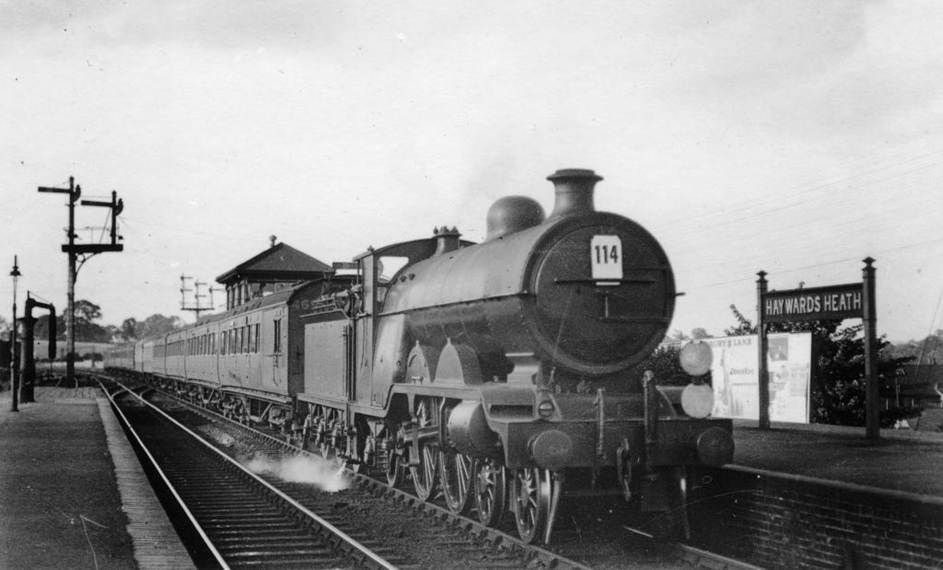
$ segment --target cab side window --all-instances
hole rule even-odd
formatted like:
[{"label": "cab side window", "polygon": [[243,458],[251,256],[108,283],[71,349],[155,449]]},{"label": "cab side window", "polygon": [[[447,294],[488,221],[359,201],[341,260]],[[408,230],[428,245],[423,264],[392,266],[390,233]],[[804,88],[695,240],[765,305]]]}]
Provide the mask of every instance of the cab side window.
[{"label": "cab side window", "polygon": [[275,319],[273,322],[273,353],[277,354],[281,352],[281,331],[282,319]]}]

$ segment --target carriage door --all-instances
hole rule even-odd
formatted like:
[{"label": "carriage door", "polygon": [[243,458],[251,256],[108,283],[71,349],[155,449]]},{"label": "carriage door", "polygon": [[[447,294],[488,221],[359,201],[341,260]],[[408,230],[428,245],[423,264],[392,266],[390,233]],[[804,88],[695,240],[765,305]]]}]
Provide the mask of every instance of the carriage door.
[{"label": "carriage door", "polygon": [[287,313],[282,307],[274,310],[263,312],[261,328],[260,350],[262,354],[261,373],[262,387],[282,391],[287,391],[287,330],[288,324]]}]

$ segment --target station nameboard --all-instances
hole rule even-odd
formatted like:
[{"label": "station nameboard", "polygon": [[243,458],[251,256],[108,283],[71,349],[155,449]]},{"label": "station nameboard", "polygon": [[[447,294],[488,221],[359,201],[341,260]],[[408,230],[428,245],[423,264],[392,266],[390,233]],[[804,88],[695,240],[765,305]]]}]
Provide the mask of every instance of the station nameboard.
[{"label": "station nameboard", "polygon": [[848,318],[862,318],[864,338],[864,371],[866,391],[866,435],[868,439],[880,439],[880,408],[878,372],[876,321],[876,287],[874,258],[868,257],[863,260],[862,281],[858,283],[778,291],[769,291],[765,271],[758,271],[757,289],[758,375],[759,428],[764,430],[771,429],[770,418],[770,377],[766,356],[768,346],[767,323],[821,320],[842,320]]},{"label": "station nameboard", "polygon": [[847,284],[823,287],[766,292],[763,296],[764,322],[786,322],[820,320],[839,320],[849,318],[861,318],[863,314],[863,283]]}]

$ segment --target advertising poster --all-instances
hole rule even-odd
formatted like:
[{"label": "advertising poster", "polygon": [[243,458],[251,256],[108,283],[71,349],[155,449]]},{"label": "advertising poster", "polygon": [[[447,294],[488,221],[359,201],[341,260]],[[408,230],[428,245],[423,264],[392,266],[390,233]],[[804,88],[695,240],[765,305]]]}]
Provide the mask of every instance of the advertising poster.
[{"label": "advertising poster", "polygon": [[[758,389],[757,335],[702,339],[711,346],[713,352],[712,371],[715,404],[712,416],[719,417],[759,420]],[[767,365],[770,377],[770,421],[801,423],[809,423],[809,399],[811,372],[811,333],[770,333],[768,337]]]}]

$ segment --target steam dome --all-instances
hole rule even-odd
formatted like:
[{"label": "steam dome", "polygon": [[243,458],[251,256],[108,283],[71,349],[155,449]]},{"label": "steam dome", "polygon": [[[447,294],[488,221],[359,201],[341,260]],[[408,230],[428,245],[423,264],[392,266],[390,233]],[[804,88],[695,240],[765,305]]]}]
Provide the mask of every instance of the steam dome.
[{"label": "steam dome", "polygon": [[498,199],[489,209],[487,215],[487,232],[486,241],[492,240],[507,235],[538,225],[544,221],[545,215],[543,208],[536,200],[525,196],[508,196]]}]

